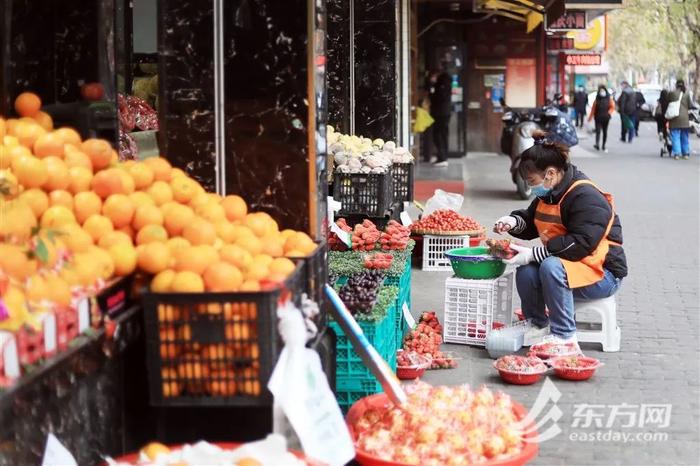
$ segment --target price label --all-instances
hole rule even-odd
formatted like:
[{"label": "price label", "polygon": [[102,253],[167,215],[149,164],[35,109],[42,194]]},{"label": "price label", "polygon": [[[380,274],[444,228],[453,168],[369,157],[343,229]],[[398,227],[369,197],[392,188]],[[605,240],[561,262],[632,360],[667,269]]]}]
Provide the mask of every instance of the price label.
[{"label": "price label", "polygon": [[53,434],[49,433],[42,462],[42,466],[78,466],[77,462],[73,456],[57,438]]},{"label": "price label", "polygon": [[47,354],[51,354],[56,351],[57,347],[57,335],[56,316],[53,314],[46,314],[43,319],[44,341],[45,351]]},{"label": "price label", "polygon": [[413,224],[411,217],[408,213],[409,212],[404,211],[400,213],[400,217],[402,224],[407,227]]},{"label": "price label", "polygon": [[90,325],[90,301],[87,297],[80,300],[77,307],[78,313],[78,329],[79,333],[81,333],[88,329]]},{"label": "price label", "polygon": [[20,367],[16,341],[13,335],[8,332],[0,332],[0,357],[2,357],[4,362],[4,368],[5,376],[11,379],[18,378],[20,375]]},{"label": "price label", "polygon": [[352,239],[351,233],[345,231],[340,228],[336,223],[332,223],[330,228],[331,232],[335,233],[341,241],[351,248],[352,246]]},{"label": "price label", "polygon": [[403,316],[409,328],[412,329],[416,326],[416,322],[409,309],[407,303],[404,303],[402,308],[403,312]]}]

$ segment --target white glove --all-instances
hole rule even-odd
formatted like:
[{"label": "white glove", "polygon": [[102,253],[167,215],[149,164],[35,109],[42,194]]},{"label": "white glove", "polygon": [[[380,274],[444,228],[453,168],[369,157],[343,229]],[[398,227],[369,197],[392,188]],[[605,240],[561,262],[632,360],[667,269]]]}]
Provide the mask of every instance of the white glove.
[{"label": "white glove", "polygon": [[509,265],[513,265],[518,266],[526,265],[534,261],[533,249],[515,244],[511,242],[510,248],[518,253],[510,259],[504,259],[503,262]]},{"label": "white glove", "polygon": [[499,218],[494,225],[493,231],[500,234],[505,233],[516,227],[517,223],[516,219],[512,216],[504,216]]}]

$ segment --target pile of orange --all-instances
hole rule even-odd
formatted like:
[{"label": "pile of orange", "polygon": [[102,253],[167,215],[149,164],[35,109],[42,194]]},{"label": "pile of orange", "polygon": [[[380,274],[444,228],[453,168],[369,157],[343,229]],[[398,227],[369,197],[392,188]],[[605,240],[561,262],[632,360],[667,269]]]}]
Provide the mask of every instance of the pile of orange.
[{"label": "pile of orange", "polygon": [[9,278],[9,289],[14,308],[10,309],[12,318],[1,323],[0,328],[13,327],[29,320],[26,310],[44,306],[69,304],[71,293],[138,270],[153,275],[151,287],[155,292],[255,291],[266,285],[283,281],[296,268],[290,258],[310,255],[317,246],[306,233],[281,229],[271,216],[262,212],[249,212],[246,202],[237,195],[221,196],[208,192],[195,180],[163,158],[121,162],[109,142],[99,139],[84,139],[72,128],[53,129],[52,117],[41,111],[41,101],[37,95],[26,92],[16,98],[15,109],[20,118],[0,119],[0,272]]}]

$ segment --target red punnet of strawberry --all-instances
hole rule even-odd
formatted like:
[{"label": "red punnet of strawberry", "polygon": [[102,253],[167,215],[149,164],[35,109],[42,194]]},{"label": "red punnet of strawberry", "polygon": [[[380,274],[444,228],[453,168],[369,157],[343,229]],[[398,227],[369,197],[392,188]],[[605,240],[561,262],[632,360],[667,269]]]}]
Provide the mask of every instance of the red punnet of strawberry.
[{"label": "red punnet of strawberry", "polygon": [[510,259],[516,255],[517,251],[511,249],[511,241],[508,239],[487,239],[485,242],[488,248],[489,254],[495,257],[502,259]]}]

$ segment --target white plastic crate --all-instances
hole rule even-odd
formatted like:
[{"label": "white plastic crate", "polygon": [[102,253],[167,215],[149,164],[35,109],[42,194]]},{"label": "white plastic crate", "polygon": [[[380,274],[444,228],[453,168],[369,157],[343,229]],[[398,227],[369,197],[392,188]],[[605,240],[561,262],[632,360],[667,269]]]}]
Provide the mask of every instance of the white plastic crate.
[{"label": "white plastic crate", "polygon": [[444,326],[444,341],[450,343],[468,344],[485,347],[486,339],[495,322],[509,326],[512,322],[512,311],[514,280],[514,274],[512,269],[508,268],[502,276],[496,279],[488,280],[469,280],[453,277],[447,279],[445,287]]},{"label": "white plastic crate", "polygon": [[469,247],[469,235],[457,236],[439,236],[425,235],[423,241],[423,255],[422,270],[427,271],[451,271],[452,269],[450,260],[443,254],[450,249],[465,247]]}]

